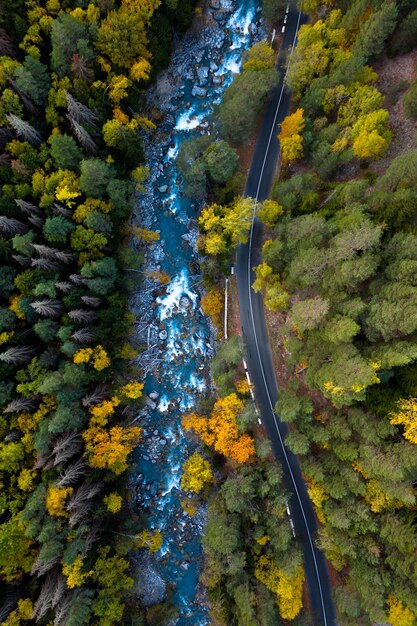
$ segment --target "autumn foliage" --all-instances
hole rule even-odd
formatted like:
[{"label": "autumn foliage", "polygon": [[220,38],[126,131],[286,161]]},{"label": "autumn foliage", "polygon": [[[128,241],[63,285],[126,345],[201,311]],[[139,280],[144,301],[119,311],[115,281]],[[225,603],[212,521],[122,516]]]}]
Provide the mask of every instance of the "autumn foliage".
[{"label": "autumn foliage", "polygon": [[118,475],[127,469],[127,460],[130,453],[140,440],[141,430],[139,427],[130,427],[114,426],[107,430],[92,426],[82,433],[86,446],[86,451],[91,467],[96,468],[106,468]]},{"label": "autumn foliage", "polygon": [[289,574],[281,569],[265,555],[259,558],[255,568],[255,576],[271,591],[277,595],[278,603],[281,617],[286,620],[294,620],[299,613],[302,607],[302,597],[304,578],[304,571],[302,567],[299,567],[294,574]]},{"label": "autumn foliage", "polygon": [[209,418],[201,417],[194,413],[183,416],[183,426],[185,430],[192,430],[199,435],[203,442],[212,447],[218,452],[240,464],[248,461],[255,451],[253,438],[247,433],[240,435],[237,422],[237,415],[244,407],[244,402],[238,398],[237,394],[233,393],[223,398],[219,398],[216,402]]},{"label": "autumn foliage", "polygon": [[197,493],[201,491],[204,487],[204,486],[213,482],[213,473],[209,462],[202,457],[198,452],[194,452],[184,464],[183,467],[184,472],[181,479],[181,487],[186,491]]},{"label": "autumn foliage", "polygon": [[221,324],[220,317],[223,310],[224,304],[224,299],[222,293],[217,290],[213,289],[204,294],[201,301],[201,306],[205,314],[211,317],[214,325],[219,328]]},{"label": "autumn foliage", "polygon": [[282,123],[279,137],[282,153],[282,158],[284,163],[292,163],[300,159],[303,154],[303,138],[302,133],[305,127],[304,111],[302,108],[298,108],[294,113],[287,116]]},{"label": "autumn foliage", "polygon": [[412,443],[417,444],[417,398],[410,398],[408,399],[403,399],[398,402],[398,411],[391,414],[391,424],[403,427],[404,431],[404,437]]}]

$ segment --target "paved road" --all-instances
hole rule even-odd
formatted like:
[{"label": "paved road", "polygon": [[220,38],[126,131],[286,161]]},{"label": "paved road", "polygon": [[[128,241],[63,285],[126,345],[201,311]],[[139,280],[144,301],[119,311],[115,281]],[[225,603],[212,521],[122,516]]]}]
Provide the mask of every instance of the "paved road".
[{"label": "paved road", "polygon": [[[254,218],[248,244],[238,247],[236,268],[241,321],[248,354],[248,365],[262,419],[271,440],[274,452],[282,466],[287,487],[291,492],[290,509],[296,535],[303,546],[306,575],[315,625],[336,626],[335,614],[327,566],[323,553],[316,548],[314,543],[317,531],[316,519],[301,472],[297,457],[286,448],[283,441],[288,430],[287,425],[281,422],[273,409],[279,395],[265,322],[262,297],[251,289],[254,277],[252,268],[260,262],[260,252],[262,237],[262,225]],[[295,41],[298,29],[304,18],[297,10],[295,0],[291,0],[288,12],[283,43],[278,61],[280,76],[279,84],[272,93],[257,143],[244,194],[263,202],[269,196],[279,153],[279,143],[276,137],[279,125],[289,111],[290,94],[283,84],[285,65],[290,57],[290,49]]]}]

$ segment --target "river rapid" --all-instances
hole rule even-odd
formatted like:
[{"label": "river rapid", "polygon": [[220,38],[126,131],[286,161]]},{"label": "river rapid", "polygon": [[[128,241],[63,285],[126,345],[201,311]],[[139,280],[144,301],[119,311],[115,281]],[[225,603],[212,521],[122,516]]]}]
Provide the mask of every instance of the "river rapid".
[{"label": "river rapid", "polygon": [[148,107],[163,113],[157,130],[145,140],[145,152],[151,175],[145,184],[146,193],[140,195],[132,222],[159,232],[160,240],[148,247],[143,270],[147,273],[158,270],[170,276],[169,284],[162,288],[147,277],[132,298],[131,307],[137,318],[135,329],[136,339],[148,347],[139,357],[138,365],[146,369],[145,390],[148,402],[136,421],[143,429],[143,439],[135,454],[135,472],[129,477],[133,508],[148,519],[149,527],[161,531],[163,538],[162,548],[154,555],[142,550],[138,556],[137,590],[146,605],[152,605],[171,593],[179,612],[178,626],[203,626],[209,623],[204,591],[198,581],[201,563],[201,538],[206,515],[202,507],[195,516],[187,514],[180,503],[188,498],[180,487],[182,465],[196,447],[181,430],[181,415],[195,406],[198,399],[210,386],[209,360],[214,353],[214,336],[208,320],[200,309],[201,287],[200,259],[195,247],[198,235],[196,220],[200,206],[184,196],[184,184],[175,162],[181,142],[205,133],[213,133],[209,117],[226,88],[240,70],[242,53],[263,36],[259,0],[212,0],[204,17],[207,27],[191,30],[176,47],[170,65],[147,94]]}]

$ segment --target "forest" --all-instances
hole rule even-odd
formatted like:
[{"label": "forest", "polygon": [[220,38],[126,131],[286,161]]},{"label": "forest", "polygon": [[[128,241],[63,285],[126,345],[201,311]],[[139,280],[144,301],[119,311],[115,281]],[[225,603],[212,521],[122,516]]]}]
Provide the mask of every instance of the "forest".
[{"label": "forest", "polygon": [[[415,549],[417,536],[416,497],[417,446],[416,289],[417,247],[416,214],[417,150],[392,128],[391,109],[406,122],[416,120],[416,46],[417,11],[413,2],[364,1],[340,2],[311,0],[303,3],[310,19],[301,29],[287,79],[293,94],[293,108],[280,128],[281,170],[270,200],[257,208],[266,230],[262,262],[256,269],[255,291],[262,291],[270,320],[274,320],[272,338],[280,390],[277,412],[291,427],[286,443],[298,455],[320,526],[318,541],[331,565],[338,622],[344,626],[387,623],[397,626],[412,626],[417,622]],[[212,256],[209,268],[221,268],[237,243],[245,240],[251,217],[250,200],[235,199],[232,203],[207,206],[200,218],[204,249]],[[408,81],[399,77],[389,90],[377,72],[391,64],[405,65],[410,58],[413,71]]]},{"label": "forest", "polygon": [[107,625],[145,618],[135,604],[127,554],[134,546],[156,550],[159,538],[124,515],[124,477],[130,454],[141,438],[141,430],[133,421],[144,387],[131,363],[138,347],[131,344],[130,333],[134,320],[126,307],[130,286],[125,269],[140,265],[140,250],[157,234],[139,229],[133,233],[127,225],[136,193],[149,173],[143,161],[142,137],[155,126],[141,111],[143,88],[168,63],[174,32],[182,34],[193,16],[193,3],[169,1],[76,2],[52,0],[43,2],[16,0],[12,8],[4,1],[0,7],[0,185],[0,285],[0,406],[0,504],[0,622],[8,626],[39,622],[79,626],[89,623]]}]

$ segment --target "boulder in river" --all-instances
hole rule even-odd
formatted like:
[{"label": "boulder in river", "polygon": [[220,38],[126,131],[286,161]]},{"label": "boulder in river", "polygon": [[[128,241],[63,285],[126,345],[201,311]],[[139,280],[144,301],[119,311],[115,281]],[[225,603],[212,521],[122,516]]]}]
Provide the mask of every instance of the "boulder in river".
[{"label": "boulder in river", "polygon": [[192,303],[189,297],[184,295],[180,298],[179,304],[181,308],[183,308],[187,309],[191,308]]},{"label": "boulder in river", "polygon": [[196,85],[195,85],[192,90],[192,92],[191,92],[193,97],[205,98],[207,94],[207,90],[203,88]]},{"label": "boulder in river", "polygon": [[155,410],[157,407],[157,406],[156,402],[149,397],[146,400],[146,404],[151,410]]},{"label": "boulder in river", "polygon": [[209,68],[204,66],[199,66],[196,71],[200,87],[201,86],[203,86],[207,84],[209,75]]}]

